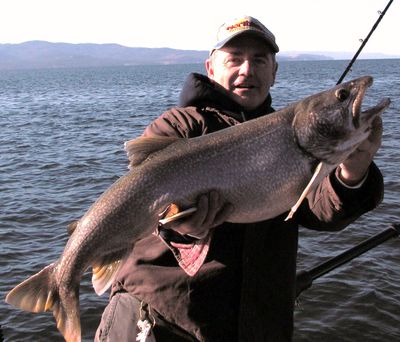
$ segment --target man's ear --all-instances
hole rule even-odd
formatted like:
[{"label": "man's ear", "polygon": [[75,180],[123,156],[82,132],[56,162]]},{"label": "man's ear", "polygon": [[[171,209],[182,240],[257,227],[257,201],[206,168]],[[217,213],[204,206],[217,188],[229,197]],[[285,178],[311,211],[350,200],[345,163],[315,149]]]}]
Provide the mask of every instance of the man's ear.
[{"label": "man's ear", "polygon": [[212,57],[208,58],[205,62],[205,67],[207,72],[207,76],[211,79],[212,79],[214,75],[213,64]]},{"label": "man's ear", "polygon": [[273,86],[275,83],[275,79],[277,74],[278,68],[278,64],[276,61],[275,66],[273,73],[273,82],[271,86]]}]

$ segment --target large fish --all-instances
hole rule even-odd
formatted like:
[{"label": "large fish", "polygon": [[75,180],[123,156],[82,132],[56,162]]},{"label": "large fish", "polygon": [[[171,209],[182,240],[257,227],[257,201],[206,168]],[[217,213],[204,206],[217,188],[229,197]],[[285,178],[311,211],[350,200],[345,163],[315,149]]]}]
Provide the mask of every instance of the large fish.
[{"label": "large fish", "polygon": [[79,282],[86,269],[93,265],[93,286],[99,295],[105,292],[112,282],[123,258],[137,240],[153,232],[158,224],[159,216],[172,202],[183,208],[192,207],[198,195],[214,190],[219,191],[225,200],[232,203],[235,209],[227,221],[234,222],[252,222],[268,219],[286,212],[293,207],[293,213],[301,199],[350,154],[369,135],[371,123],[390,103],[390,99],[383,99],[378,105],[361,112],[361,104],[366,90],[372,83],[372,77],[365,76],[309,97],[272,114],[207,135],[190,139],[162,138],[139,138],[126,144],[131,170],[117,181],[95,202],[78,222],[59,259],[17,286],[7,295],[6,302],[25,310],[35,312],[52,310],[57,322],[57,326],[68,342],[82,341],[79,310]]}]

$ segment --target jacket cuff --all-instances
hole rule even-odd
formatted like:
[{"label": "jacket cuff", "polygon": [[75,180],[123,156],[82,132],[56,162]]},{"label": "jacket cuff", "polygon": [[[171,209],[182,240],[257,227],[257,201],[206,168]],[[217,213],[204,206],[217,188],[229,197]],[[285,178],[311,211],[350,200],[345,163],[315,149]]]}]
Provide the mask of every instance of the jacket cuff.
[{"label": "jacket cuff", "polygon": [[372,162],[367,173],[366,177],[358,187],[352,188],[341,183],[333,171],[330,177],[331,186],[342,201],[348,204],[355,209],[358,207],[363,207],[367,211],[372,210],[382,202],[383,198],[384,190],[383,177],[377,166]]},{"label": "jacket cuff", "polygon": [[369,173],[369,169],[363,179],[357,184],[352,186],[348,185],[344,182],[341,179],[339,174],[341,170],[340,166],[339,165],[336,169],[335,174],[336,180],[343,186],[349,189],[359,189],[363,185],[367,178]]}]

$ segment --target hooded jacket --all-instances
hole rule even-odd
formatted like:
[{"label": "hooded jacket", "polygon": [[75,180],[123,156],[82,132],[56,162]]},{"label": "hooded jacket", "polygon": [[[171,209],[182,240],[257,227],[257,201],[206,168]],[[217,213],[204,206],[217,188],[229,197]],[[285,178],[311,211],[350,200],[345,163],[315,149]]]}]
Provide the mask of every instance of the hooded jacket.
[{"label": "hooded jacket", "polygon": [[[347,189],[337,182],[334,174],[326,178],[302,205],[293,219],[285,222],[285,215],[266,221],[249,224],[239,224],[225,223],[214,229],[208,253],[203,265],[193,277],[187,275],[179,266],[169,247],[159,236],[151,235],[137,242],[118,275],[112,289],[112,295],[121,291],[126,291],[150,306],[159,321],[187,337],[186,341],[238,341],[242,342],[291,341],[293,332],[293,314],[296,291],[296,263],[299,225],[318,230],[341,230],[365,212],[376,207],[382,199],[383,189],[382,177],[376,166],[372,163],[367,179],[359,189]],[[273,112],[270,94],[260,107],[250,112],[246,111],[228,97],[223,88],[203,75],[190,74],[185,84],[180,99],[180,106],[166,111],[146,128],[143,136],[173,136],[189,138],[210,133]]]}]

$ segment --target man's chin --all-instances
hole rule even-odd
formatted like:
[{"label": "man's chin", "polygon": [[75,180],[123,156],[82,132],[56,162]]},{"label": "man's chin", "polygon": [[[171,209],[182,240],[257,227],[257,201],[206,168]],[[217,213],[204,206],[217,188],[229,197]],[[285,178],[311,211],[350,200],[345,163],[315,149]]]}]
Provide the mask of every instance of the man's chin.
[{"label": "man's chin", "polygon": [[245,110],[249,111],[257,108],[261,103],[258,102],[260,101],[255,101],[252,99],[247,99],[242,97],[239,99],[235,101],[240,104]]},{"label": "man's chin", "polygon": [[238,94],[235,94],[234,99],[237,103],[241,105],[244,109],[248,110],[252,110],[258,107],[263,101],[260,102],[258,98],[255,98],[254,94],[250,91],[242,91]]}]

